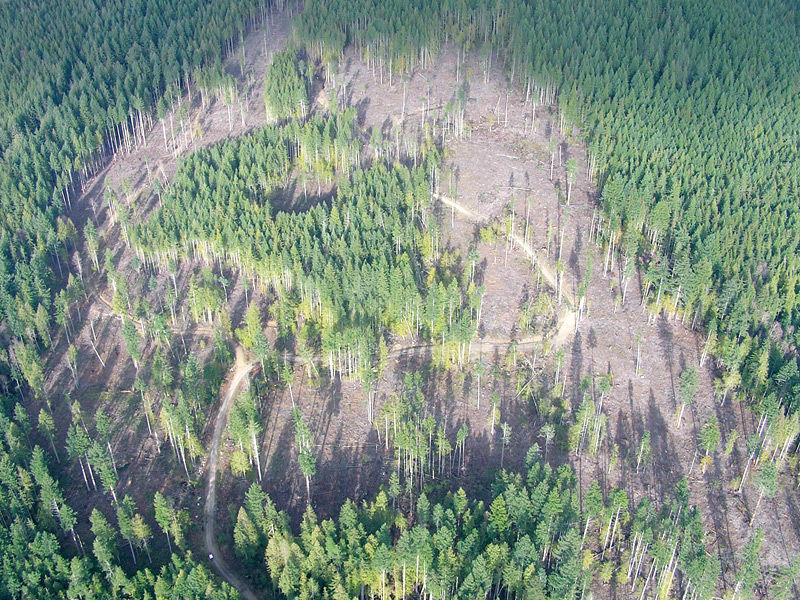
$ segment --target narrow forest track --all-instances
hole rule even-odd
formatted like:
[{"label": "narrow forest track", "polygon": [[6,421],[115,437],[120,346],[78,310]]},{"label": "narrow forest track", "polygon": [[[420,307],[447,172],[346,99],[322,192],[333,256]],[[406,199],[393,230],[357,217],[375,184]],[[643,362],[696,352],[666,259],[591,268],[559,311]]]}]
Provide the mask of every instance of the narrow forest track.
[{"label": "narrow forest track", "polygon": [[216,418],[208,456],[206,493],[204,513],[205,544],[208,555],[213,557],[210,561],[216,571],[222,578],[239,591],[245,600],[256,600],[257,596],[241,578],[224,560],[220,552],[216,537],[216,480],[221,440],[227,424],[229,414],[234,402],[238,390],[243,381],[257,363],[256,361],[247,362],[242,348],[237,346],[236,355],[236,360],[232,368],[230,379],[224,399],[221,405]]},{"label": "narrow forest track", "polygon": [[[577,321],[577,316],[574,308],[576,303],[572,294],[567,290],[562,290],[564,305],[559,314],[557,328],[551,339],[555,346],[560,346],[567,342],[576,329]],[[539,256],[530,244],[526,242],[520,235],[515,233],[513,239],[515,245],[521,248],[533,264],[537,266],[542,276],[552,289],[557,293],[558,289],[557,275],[551,266]],[[490,217],[472,210],[455,200],[441,194],[434,194],[434,197],[447,206],[476,223],[487,222],[491,221]],[[535,342],[541,340],[543,336],[536,336]],[[523,341],[519,340],[518,346]],[[488,339],[484,343],[490,343]]]}]

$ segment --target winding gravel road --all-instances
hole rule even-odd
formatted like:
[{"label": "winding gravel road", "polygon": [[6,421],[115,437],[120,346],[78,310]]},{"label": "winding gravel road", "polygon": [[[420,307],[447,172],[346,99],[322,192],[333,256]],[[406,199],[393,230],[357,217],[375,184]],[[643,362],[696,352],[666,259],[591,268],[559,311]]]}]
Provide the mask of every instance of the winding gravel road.
[{"label": "winding gravel road", "polygon": [[207,553],[214,556],[211,563],[218,574],[233,587],[237,589],[245,600],[254,600],[258,598],[245,582],[222,558],[216,539],[216,480],[220,446],[222,435],[227,424],[229,414],[239,388],[242,383],[257,362],[247,362],[241,347],[237,347],[235,364],[232,368],[233,375],[228,386],[226,395],[217,415],[210,447],[207,468],[206,498],[204,516],[205,542]]},{"label": "winding gravel road", "polygon": [[[562,295],[565,301],[564,305],[558,317],[558,326],[551,339],[554,345],[559,346],[567,342],[576,329],[575,299],[568,290],[563,290]],[[516,233],[513,237],[515,245],[521,249],[538,267],[543,277],[554,291],[558,290],[557,276],[548,263],[540,258],[531,245],[526,243],[522,236]],[[434,197],[447,206],[474,222],[488,221],[487,216],[472,210],[453,199],[440,194],[435,194]]]}]

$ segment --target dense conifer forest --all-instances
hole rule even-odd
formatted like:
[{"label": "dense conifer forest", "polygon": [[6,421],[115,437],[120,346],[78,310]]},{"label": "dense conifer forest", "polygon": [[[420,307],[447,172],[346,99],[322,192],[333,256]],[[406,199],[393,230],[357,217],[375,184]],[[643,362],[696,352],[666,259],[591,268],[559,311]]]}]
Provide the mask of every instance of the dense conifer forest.
[{"label": "dense conifer forest", "polygon": [[[798,291],[800,87],[797,7],[784,2],[475,0],[307,0],[302,3],[123,0],[102,4],[79,0],[36,5],[12,0],[0,4],[0,340],[0,598],[279,598],[384,599],[770,598],[795,598],[800,565],[796,548],[767,548],[755,518],[773,501],[796,507],[800,323]],[[456,209],[475,214],[444,193],[453,180],[450,141],[469,139],[470,81],[504,74],[507,124],[510,91],[524,96],[525,111],[550,110],[548,160],[551,182],[557,154],[566,186],[557,190],[561,246],[581,162],[591,205],[583,280],[562,294],[566,268],[559,248],[553,276],[539,286],[551,252],[550,229],[540,258],[513,202],[497,220],[476,220],[460,249],[452,240]],[[647,429],[626,440],[603,405],[614,393],[614,372],[567,372],[568,356],[552,334],[580,327],[593,268],[612,279],[615,313],[636,281],[648,323],[667,322],[696,333],[699,360],[669,372],[679,429],[711,376],[715,411],[694,422],[692,465],[664,495],[611,479],[616,468],[636,476],[649,470],[658,443]],[[350,395],[364,402],[366,444],[383,467],[366,494],[325,499],[323,517],[315,509],[321,473],[331,473],[313,406],[307,397]],[[521,246],[532,291],[511,321],[514,336],[480,350],[488,265]],[[364,128],[366,106],[349,105],[344,73],[355,56],[381,85],[403,89],[402,107],[380,127]],[[406,84],[453,48],[458,92],[434,113],[423,98],[419,131],[407,123]],[[102,183],[109,165],[127,160],[155,134],[176,168],[115,189]],[[230,133],[238,106],[243,133],[206,145],[197,113],[224,104]],[[217,477],[229,481],[218,511],[229,528],[213,534],[198,491]],[[715,493],[733,496],[750,527],[712,531]],[[299,475],[286,508],[265,491],[268,452],[277,469]],[[150,449],[164,485],[142,477],[118,442],[123,438]],[[274,13],[289,10],[293,29],[285,48],[266,50]],[[257,81],[245,55],[247,35],[263,31],[264,73]],[[743,440],[727,423],[735,401],[753,425]],[[262,106],[256,126],[245,127],[245,105],[254,96]],[[442,404],[472,410],[486,423],[452,418]],[[731,481],[707,483],[730,456]],[[279,403],[288,395],[292,407],[284,423],[275,423]],[[561,164],[562,145],[585,153]],[[92,308],[111,324],[96,334]],[[598,477],[587,484],[583,465],[596,464]],[[84,383],[95,360],[102,368],[91,385]],[[436,203],[450,202],[449,228]],[[280,429],[277,457],[269,431]],[[689,490],[707,484],[709,500]],[[85,200],[99,184],[101,203]],[[213,556],[209,538],[226,552]],[[243,376],[250,389],[236,395]]]},{"label": "dense conifer forest", "polygon": [[[428,178],[436,178],[437,149],[423,150],[423,164],[415,169],[377,164],[366,170],[357,169],[360,143],[354,136],[354,108],[323,119],[316,116],[301,126],[295,122],[280,129],[266,128],[255,134],[192,155],[181,167],[169,189],[163,193],[161,206],[143,227],[131,231],[132,244],[146,260],[166,266],[171,258],[188,256],[212,263],[223,259],[247,271],[255,287],[267,287],[276,292],[281,328],[291,329],[280,334],[290,338],[297,323],[303,322],[298,335],[315,351],[321,350],[332,378],[343,371],[347,377],[369,367],[385,331],[404,336],[419,335],[447,346],[447,359],[462,364],[475,331],[480,299],[467,265],[448,264],[440,250],[430,210],[431,193]],[[303,213],[279,212],[271,208],[269,198],[298,169],[318,187],[342,171],[331,206],[324,202]],[[221,297],[190,290],[190,300],[195,316],[209,314],[208,321],[222,305]],[[351,178],[345,174],[355,167]]]}]

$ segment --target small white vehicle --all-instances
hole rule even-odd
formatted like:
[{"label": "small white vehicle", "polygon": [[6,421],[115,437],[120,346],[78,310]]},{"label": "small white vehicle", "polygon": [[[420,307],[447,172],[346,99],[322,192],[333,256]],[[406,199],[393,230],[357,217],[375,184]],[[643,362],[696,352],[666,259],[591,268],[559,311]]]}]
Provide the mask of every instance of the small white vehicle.
[{"label": "small white vehicle", "polygon": [[212,553],[209,553],[208,557],[210,561],[213,561],[214,557]]}]

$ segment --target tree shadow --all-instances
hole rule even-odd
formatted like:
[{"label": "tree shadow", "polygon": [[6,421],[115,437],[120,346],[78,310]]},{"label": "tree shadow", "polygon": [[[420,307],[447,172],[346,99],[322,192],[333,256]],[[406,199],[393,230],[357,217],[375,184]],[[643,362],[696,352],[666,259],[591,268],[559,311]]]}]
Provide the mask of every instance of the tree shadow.
[{"label": "tree shadow", "polygon": [[274,423],[271,428],[270,440],[264,456],[266,461],[262,486],[280,508],[286,507],[290,510],[295,504],[295,483],[290,476],[292,472],[291,463],[294,453],[294,428],[290,419],[286,419],[281,425]]},{"label": "tree shadow", "polygon": [[668,427],[655,400],[654,391],[650,389],[648,404],[648,412],[645,422],[650,433],[651,455],[651,463],[653,467],[654,491],[658,494],[659,502],[664,502],[673,494],[675,486],[684,476],[683,468],[678,455],[668,436]]},{"label": "tree shadow", "polygon": [[580,383],[583,370],[583,359],[582,336],[581,332],[577,330],[572,344],[569,376],[571,383],[573,405],[577,406],[581,401]]},{"label": "tree shadow", "polygon": [[594,327],[590,327],[588,333],[587,340],[588,346],[590,350],[590,370],[594,371],[594,350],[597,348],[598,344],[597,336]]},{"label": "tree shadow", "polygon": [[350,98],[348,101],[348,106],[355,106],[357,113],[357,121],[360,128],[364,128],[366,122],[367,112],[369,108],[371,101],[369,97],[365,97],[353,105],[352,102],[352,89],[350,92]]},{"label": "tree shadow", "polygon": [[[704,474],[706,497],[708,505],[708,512],[712,520],[716,537],[715,543],[719,559],[722,564],[733,564],[736,557],[735,547],[732,543],[729,514],[729,508],[724,488],[724,471],[722,467],[722,461],[716,456],[711,470]],[[727,570],[723,569],[722,577],[727,580],[728,575]],[[730,581],[726,581],[726,585],[731,585]]]},{"label": "tree shadow", "polygon": [[675,388],[674,373],[674,355],[675,347],[672,329],[665,314],[662,312],[659,317],[658,322],[658,331],[661,344],[661,349],[669,372],[670,386],[673,402],[677,396]]},{"label": "tree shadow", "polygon": [[[631,454],[631,450],[634,431],[633,426],[630,421],[628,413],[620,409],[617,414],[614,442],[617,446],[619,454],[619,461],[627,461]],[[616,486],[627,490],[628,482],[628,472],[631,470],[627,468],[620,468]]]},{"label": "tree shadow", "polygon": [[[786,512],[789,516],[792,527],[796,536],[800,537],[800,502],[798,502],[798,497],[792,486],[782,486],[780,489],[783,494],[787,509]],[[775,506],[777,506],[778,501],[775,501]]]},{"label": "tree shadow", "polygon": [[570,267],[573,271],[576,282],[580,282],[582,278],[579,261],[583,248],[582,229],[576,222],[575,227],[575,236],[573,246],[570,255],[568,263]]}]

